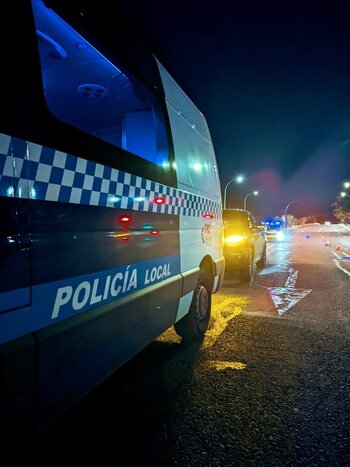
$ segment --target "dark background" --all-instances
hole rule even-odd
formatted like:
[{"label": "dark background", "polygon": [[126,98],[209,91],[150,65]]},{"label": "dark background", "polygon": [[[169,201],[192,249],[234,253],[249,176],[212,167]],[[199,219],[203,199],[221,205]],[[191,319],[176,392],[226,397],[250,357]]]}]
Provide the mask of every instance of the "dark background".
[{"label": "dark background", "polygon": [[212,137],[220,174],[222,191],[229,180],[242,173],[247,177],[244,185],[231,184],[227,192],[227,207],[242,207],[244,195],[256,189],[260,192],[258,197],[250,196],[246,204],[257,216],[283,214],[286,204],[295,199],[301,199],[290,208],[290,212],[298,216],[331,212],[331,205],[342,188],[342,182],[350,176],[350,39],[349,35],[350,7],[336,2],[299,5],[295,2],[214,1],[209,3],[195,1],[155,0],[143,1],[121,0],[122,11],[130,25],[141,39],[155,54],[206,117]]}]

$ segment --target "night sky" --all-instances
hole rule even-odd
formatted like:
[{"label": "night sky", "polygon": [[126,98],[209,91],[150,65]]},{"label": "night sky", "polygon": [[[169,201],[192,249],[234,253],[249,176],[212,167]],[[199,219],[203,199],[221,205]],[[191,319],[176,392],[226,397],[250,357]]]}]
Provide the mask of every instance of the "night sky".
[{"label": "night sky", "polygon": [[294,2],[214,1],[210,2],[163,0],[134,1],[125,0],[123,8],[132,21],[139,36],[155,54],[206,117],[212,137],[220,174],[222,190],[229,180],[242,173],[248,178],[243,185],[231,184],[227,192],[229,207],[242,207],[244,195],[254,190],[259,190],[259,197],[250,196],[246,207],[258,216],[282,214],[287,204],[294,199],[300,199],[289,211],[298,216],[331,211],[331,205],[342,188],[342,182],[350,177],[350,7],[333,2],[299,6]]}]

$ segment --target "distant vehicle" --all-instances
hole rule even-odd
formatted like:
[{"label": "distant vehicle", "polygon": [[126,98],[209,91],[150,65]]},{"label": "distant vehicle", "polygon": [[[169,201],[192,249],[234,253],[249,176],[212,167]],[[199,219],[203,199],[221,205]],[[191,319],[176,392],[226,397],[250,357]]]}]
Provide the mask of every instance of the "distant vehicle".
[{"label": "distant vehicle", "polygon": [[266,237],[268,242],[279,241],[284,241],[286,237],[284,230],[280,229],[268,229],[266,232]]},{"label": "distant vehicle", "polygon": [[279,230],[283,228],[284,226],[284,222],[282,218],[278,216],[274,216],[276,217],[268,217],[264,219],[263,219],[262,223],[266,228],[267,229],[274,229]]},{"label": "distant vehicle", "polygon": [[224,233],[224,255],[226,263],[226,272],[237,272],[241,281],[250,281],[254,274],[256,267],[264,267],[266,263],[266,239],[264,229],[258,227],[253,215],[248,211],[240,209],[228,209],[223,211]]}]

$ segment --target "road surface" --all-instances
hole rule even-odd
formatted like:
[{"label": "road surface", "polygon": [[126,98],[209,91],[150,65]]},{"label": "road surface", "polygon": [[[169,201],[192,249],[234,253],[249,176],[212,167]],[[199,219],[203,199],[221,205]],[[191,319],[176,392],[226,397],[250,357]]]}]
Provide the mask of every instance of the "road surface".
[{"label": "road surface", "polygon": [[82,463],[97,459],[100,465],[181,466],[292,466],[350,466],[350,458],[350,232],[331,229],[325,226],[295,230],[293,236],[283,243],[268,243],[268,265],[256,274],[252,284],[242,283],[235,277],[226,277],[222,290],[214,296],[211,327],[202,343],[184,344],[171,329],[53,424],[33,439],[27,452],[29,458],[41,458],[45,447],[56,460]]}]

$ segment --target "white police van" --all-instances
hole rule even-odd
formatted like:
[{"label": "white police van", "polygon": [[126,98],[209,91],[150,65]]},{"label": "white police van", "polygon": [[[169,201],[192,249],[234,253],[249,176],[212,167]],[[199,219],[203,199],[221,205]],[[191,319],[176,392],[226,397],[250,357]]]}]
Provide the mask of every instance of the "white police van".
[{"label": "white police van", "polygon": [[91,3],[56,0],[14,0],[2,6],[0,21],[1,78],[0,141],[0,409],[1,429],[40,428],[85,394],[173,324],[181,337],[194,338],[202,337],[208,326],[212,294],[218,290],[224,273],[220,185],[213,147],[205,119],[154,56],[130,38],[122,20],[119,29]]}]

